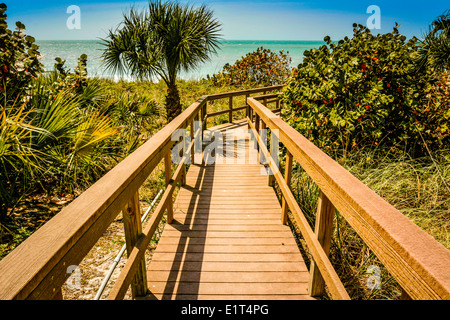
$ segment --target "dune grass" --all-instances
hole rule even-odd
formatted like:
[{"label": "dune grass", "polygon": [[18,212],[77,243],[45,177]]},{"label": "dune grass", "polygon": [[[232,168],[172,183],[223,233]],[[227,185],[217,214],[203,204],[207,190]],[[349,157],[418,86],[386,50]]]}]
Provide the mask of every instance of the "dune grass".
[{"label": "dune grass", "polygon": [[[376,157],[371,152],[348,155],[337,160],[341,165],[374,191],[447,248],[450,248],[450,151],[442,150],[426,157],[415,159],[406,154],[399,154],[391,156]],[[343,217],[336,211],[334,222],[332,241],[330,252],[330,259],[351,298],[360,300],[375,299],[398,299],[402,293],[401,288],[392,276]],[[298,164],[294,164],[291,188],[301,208],[313,229],[317,207],[318,187]],[[371,274],[367,273],[370,265],[380,267],[381,285],[380,289],[370,289],[366,283]],[[298,228],[291,218],[292,229],[309,266],[310,256]],[[323,298],[330,299],[326,294]]]}]

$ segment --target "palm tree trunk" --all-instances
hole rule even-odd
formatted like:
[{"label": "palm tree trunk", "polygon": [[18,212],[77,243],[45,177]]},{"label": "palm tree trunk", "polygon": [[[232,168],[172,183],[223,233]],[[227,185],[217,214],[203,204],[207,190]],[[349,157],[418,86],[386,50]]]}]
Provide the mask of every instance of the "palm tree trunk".
[{"label": "palm tree trunk", "polygon": [[172,121],[174,119],[180,114],[182,110],[180,100],[179,92],[176,84],[171,82],[168,86],[166,98],[165,104],[166,103],[167,118],[168,122]]}]

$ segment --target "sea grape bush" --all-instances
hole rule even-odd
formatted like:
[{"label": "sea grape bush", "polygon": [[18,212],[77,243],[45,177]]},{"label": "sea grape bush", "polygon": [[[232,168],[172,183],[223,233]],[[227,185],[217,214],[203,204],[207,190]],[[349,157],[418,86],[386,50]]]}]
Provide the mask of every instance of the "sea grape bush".
[{"label": "sea grape bush", "polygon": [[400,34],[396,25],[391,33],[373,35],[367,27],[354,24],[354,33],[352,38],[346,37],[338,42],[332,42],[329,36],[324,38],[326,45],[304,52],[304,59],[292,73],[281,96],[286,106],[282,114],[288,123],[327,152],[346,151],[350,152],[376,146],[405,148],[414,153],[425,153],[427,148],[433,148],[448,145],[450,133],[449,128],[450,109],[449,104],[449,78],[445,74],[437,77],[427,70],[419,72],[416,67],[417,55],[417,39],[413,38],[407,41],[405,36]]},{"label": "sea grape bush", "polygon": [[7,17],[6,13],[7,5],[1,2],[0,7],[0,98],[3,103],[6,95],[7,100],[15,100],[19,94],[23,93],[21,89],[43,72],[43,66],[39,60],[39,46],[35,44],[35,38],[24,33],[26,29],[24,25],[20,22],[16,22],[16,26],[15,31],[10,30],[6,21]]},{"label": "sea grape bush", "polygon": [[214,85],[219,86],[232,85],[239,86],[248,84],[266,86],[283,84],[290,74],[292,70],[291,64],[292,60],[288,53],[281,51],[278,53],[262,47],[260,47],[255,51],[248,53],[243,57],[232,65],[227,63],[223,68],[221,72],[212,76],[211,79]]},{"label": "sea grape bush", "polygon": [[59,57],[55,58],[54,70],[56,73],[58,81],[55,84],[57,85],[58,91],[63,90],[72,90],[74,93],[81,94],[86,87],[88,83],[87,76],[87,58],[88,58],[86,54],[82,54],[78,59],[77,65],[71,73],[69,68],[65,68],[65,60],[63,60]]}]

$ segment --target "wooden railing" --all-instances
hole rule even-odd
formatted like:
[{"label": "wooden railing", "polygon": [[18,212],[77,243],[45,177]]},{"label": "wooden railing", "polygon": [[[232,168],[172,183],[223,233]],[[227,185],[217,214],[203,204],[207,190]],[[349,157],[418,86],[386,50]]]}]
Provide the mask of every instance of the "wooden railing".
[{"label": "wooden railing", "polygon": [[[131,155],[125,159],[37,231],[0,262],[0,299],[44,299],[61,298],[61,288],[70,275],[67,270],[79,264],[122,210],[125,231],[128,259],[109,295],[109,299],[122,299],[131,285],[133,297],[143,295],[147,290],[144,253],[164,214],[170,224],[173,217],[172,196],[177,185],[185,182],[187,157],[193,160],[194,145],[205,126],[194,132],[194,121],[203,120],[227,113],[231,122],[234,113],[245,110],[247,122],[258,142],[259,151],[265,158],[273,174],[268,184],[277,183],[282,193],[282,222],[287,224],[287,214],[289,209],[300,229],[313,259],[310,269],[309,293],[313,296],[322,294],[325,284],[334,299],[350,299],[328,258],[335,208],[343,216],[382,262],[410,297],[416,299],[450,299],[450,251],[439,243],[320,150],[275,114],[280,109],[279,96],[268,92],[280,90],[283,86],[274,86],[201,97],[180,115],[161,130]],[[318,207],[314,232],[309,225],[290,189],[293,158],[297,161],[320,188]],[[139,188],[155,168],[164,158],[166,189],[157,207],[145,227],[140,224]],[[268,128],[287,149],[285,175],[283,176],[271,154],[260,135],[258,130]],[[172,141],[172,135],[177,129],[190,127],[191,143],[172,175],[171,150],[176,141]],[[208,101],[227,98],[229,103],[226,110],[207,113]],[[246,106],[234,107],[233,97],[246,96]],[[275,109],[270,111],[265,105],[275,103]],[[249,95],[264,93],[256,98]]]},{"label": "wooden railing", "polygon": [[[265,93],[279,89],[283,86],[274,86],[201,97],[179,116],[162,129],[132,154],[121,162],[59,213],[0,261],[0,300],[21,299],[45,299],[62,298],[61,288],[71,274],[67,271],[79,264],[122,210],[128,257],[127,261],[109,296],[110,299],[122,299],[131,284],[133,296],[143,295],[147,290],[144,253],[163,215],[167,211],[167,221],[172,222],[172,195],[177,185],[185,181],[186,157],[182,158],[173,175],[171,171],[171,149],[176,142],[172,140],[172,134],[178,129],[190,127],[191,138],[190,153],[193,158],[193,145],[199,132],[194,133],[194,121],[205,120],[210,116],[207,112],[207,102],[219,99],[229,99],[229,107],[227,111],[231,120],[234,112],[245,109],[246,107],[233,108],[233,97]],[[166,190],[144,230],[140,221],[139,188],[163,158],[165,163]]]},{"label": "wooden railing", "polygon": [[[287,223],[287,210],[290,210],[301,231],[313,259],[310,269],[309,295],[315,296],[323,293],[325,283],[334,299],[349,299],[348,295],[328,259],[335,208],[343,216],[394,277],[408,296],[414,299],[450,299],[450,251],[379,196],[285,122],[259,102],[260,98],[247,98],[249,108],[247,119],[249,126],[257,139],[260,151],[264,156],[282,193],[282,222]],[[293,159],[295,159],[318,186],[320,191],[314,232],[311,228],[290,190],[290,183]],[[259,133],[260,128],[270,129],[272,134],[276,134],[279,141],[287,148],[285,176],[284,178],[277,166],[278,161],[272,158]]]}]

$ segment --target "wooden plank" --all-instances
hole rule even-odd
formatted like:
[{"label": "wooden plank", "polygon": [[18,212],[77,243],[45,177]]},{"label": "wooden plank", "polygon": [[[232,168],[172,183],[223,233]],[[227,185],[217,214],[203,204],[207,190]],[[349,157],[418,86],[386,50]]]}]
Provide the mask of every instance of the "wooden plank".
[{"label": "wooden plank", "polygon": [[[205,208],[195,208],[195,214],[209,213],[210,215],[223,214],[228,214],[232,215],[236,214],[251,215],[256,213],[261,215],[278,213],[280,216],[281,212],[281,208],[266,208],[244,209],[239,207],[235,208],[224,207],[220,208],[216,207],[207,207]],[[174,210],[178,210],[186,213],[190,212],[191,214],[194,213],[194,208],[182,208],[177,206]]]},{"label": "wooden plank", "polygon": [[[185,253],[252,253],[287,253],[298,254],[299,250],[295,244],[287,245],[256,246],[234,245],[214,245],[192,244],[188,244],[187,248],[183,249]],[[158,253],[171,253],[178,252],[180,248],[178,244],[172,244],[158,243]]]},{"label": "wooden plank", "polygon": [[216,294],[219,292],[223,295],[232,295],[237,293],[247,295],[257,294],[261,295],[268,294],[272,294],[276,292],[280,294],[307,294],[307,283],[272,283],[258,282],[250,284],[246,283],[210,283],[200,282],[196,283],[188,282],[154,282],[149,285],[149,291],[153,294],[158,294],[165,293],[168,295],[172,295],[172,293],[181,294]]},{"label": "wooden plank", "polygon": [[241,199],[237,198],[237,199],[228,200],[228,202],[226,198],[214,198],[210,199],[198,198],[196,199],[178,199],[177,203],[179,207],[185,207],[189,206],[196,205],[200,207],[203,205],[217,206],[218,205],[252,205],[261,206],[263,205],[268,207],[272,206],[276,208],[280,205],[278,199],[261,199],[258,204],[252,203],[251,199]]},{"label": "wooden plank", "polygon": [[241,238],[228,238],[218,237],[214,238],[210,237],[208,238],[202,237],[192,238],[188,239],[180,234],[178,236],[174,235],[170,237],[165,236],[161,238],[160,243],[169,244],[185,245],[188,243],[193,245],[200,244],[205,246],[208,245],[222,245],[225,243],[228,245],[237,245],[260,246],[267,246],[292,245],[296,245],[295,241],[291,235],[286,235],[278,237],[262,238],[246,238],[244,243]]},{"label": "wooden plank", "polygon": [[151,272],[155,270],[161,271],[170,270],[173,272],[181,271],[222,272],[277,272],[281,273],[288,272],[297,272],[308,271],[304,263],[292,262],[268,262],[264,263],[254,262],[235,262],[225,263],[218,261],[195,262],[191,261],[182,262],[160,261],[153,261],[149,264],[148,271]]},{"label": "wooden plank", "polygon": [[259,225],[251,224],[229,225],[223,224],[217,225],[211,224],[197,224],[197,222],[194,226],[186,225],[182,225],[178,224],[168,225],[165,226],[164,230],[179,231],[179,232],[192,231],[224,231],[228,232],[232,231],[235,232],[240,231],[245,232],[262,231],[273,232],[273,231],[282,232],[291,231],[285,229],[289,227],[286,227],[279,224],[271,225]]},{"label": "wooden plank", "polygon": [[176,281],[191,282],[204,282],[215,283],[219,282],[238,283],[252,283],[260,281],[263,281],[267,283],[292,283],[306,281],[309,276],[308,272],[304,271],[303,272],[297,271],[279,273],[281,272],[263,272],[259,271],[251,272],[233,272],[227,271],[223,272],[213,271],[208,272],[196,271],[190,271],[177,273],[167,270],[165,271],[154,271],[148,274],[153,278],[149,278],[149,283],[158,282]]},{"label": "wooden plank", "polygon": [[[253,203],[242,204],[238,203],[220,204],[206,204],[201,203],[197,204],[185,204],[185,205],[177,203],[176,207],[178,208],[187,210],[200,208],[217,210],[220,209],[229,210],[234,209],[238,209],[247,211],[250,210],[256,210],[261,207],[261,205]],[[279,208],[279,204],[273,203],[275,204],[267,204],[263,207],[266,209],[275,209]]]},{"label": "wooden plank", "polygon": [[262,216],[258,215],[249,215],[242,217],[241,215],[229,216],[227,219],[227,216],[212,216],[212,217],[207,214],[203,215],[204,216],[196,215],[195,217],[191,216],[174,216],[174,222],[183,224],[190,225],[191,222],[197,225],[241,225],[245,224],[262,225],[273,225],[279,223],[279,217],[275,214],[271,217]]},{"label": "wooden plank", "polygon": [[152,261],[170,261],[175,262],[179,261],[188,262],[205,262],[209,261],[214,262],[222,262],[226,263],[233,262],[244,262],[249,261],[261,263],[270,262],[304,262],[299,253],[292,254],[288,253],[268,253],[264,254],[258,253],[232,254],[234,253],[189,253],[183,252],[167,253],[155,252],[152,257]]},{"label": "wooden plank", "polygon": [[[260,238],[277,238],[285,236],[285,237],[289,235],[288,233],[275,231],[273,232],[266,232],[268,231],[261,232],[257,231],[244,233],[240,232],[224,231],[186,231],[182,234],[186,237],[197,238],[202,238],[209,237],[213,238],[216,237],[225,239],[230,238],[235,238],[242,239],[242,241],[246,241],[247,238],[259,237]],[[179,231],[166,230],[165,235],[167,237],[178,237]]]},{"label": "wooden plank", "polygon": [[189,200],[191,199],[196,200],[200,200],[205,201],[223,199],[227,199],[231,197],[236,197],[238,196],[240,200],[246,200],[253,201],[257,199],[261,199],[278,200],[278,199],[274,193],[268,193],[270,192],[264,193],[259,193],[243,194],[237,191],[235,192],[224,192],[220,193],[216,192],[213,194],[209,193],[197,194],[179,193],[177,197],[178,200]]}]

